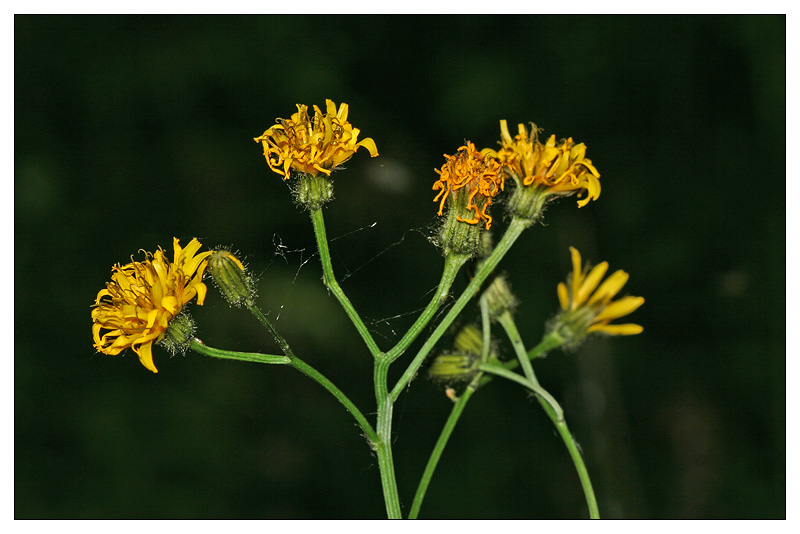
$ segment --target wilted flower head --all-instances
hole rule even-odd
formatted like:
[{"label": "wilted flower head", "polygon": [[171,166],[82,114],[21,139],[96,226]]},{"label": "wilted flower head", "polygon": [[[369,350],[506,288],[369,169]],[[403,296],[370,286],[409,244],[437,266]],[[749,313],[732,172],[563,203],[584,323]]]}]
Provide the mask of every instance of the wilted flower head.
[{"label": "wilted flower head", "polygon": [[93,322],[92,330],[95,348],[104,354],[115,355],[130,347],[138,355],[141,362],[147,369],[157,373],[152,356],[152,344],[163,339],[171,320],[179,314],[182,308],[196,296],[198,304],[202,305],[207,290],[202,278],[209,252],[197,253],[202,244],[194,238],[184,249],[176,237],[173,242],[173,262],[168,261],[163,250],[159,248],[153,255],[146,253],[144,261],[134,261],[124,265],[116,264],[112,270],[112,280],[97,295],[91,315]]},{"label": "wilted flower head", "polygon": [[450,199],[450,209],[455,209],[458,221],[476,225],[485,220],[486,229],[491,228],[492,218],[487,211],[492,202],[492,198],[504,189],[504,178],[501,172],[502,168],[498,161],[476,150],[474,144],[469,142],[459,148],[455,156],[444,155],[447,161],[437,172],[440,176],[433,186],[433,190],[439,191],[434,200],[440,203],[438,214],[442,216],[446,200]]}]

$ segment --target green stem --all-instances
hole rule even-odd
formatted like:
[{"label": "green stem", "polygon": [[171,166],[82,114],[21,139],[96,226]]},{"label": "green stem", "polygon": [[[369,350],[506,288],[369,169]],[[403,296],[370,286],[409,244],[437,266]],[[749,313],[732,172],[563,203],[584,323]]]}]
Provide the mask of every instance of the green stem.
[{"label": "green stem", "polygon": [[[528,358],[532,360],[544,357],[550,351],[559,347],[564,343],[564,339],[557,333],[548,333],[539,344],[527,352]],[[519,358],[502,364],[502,366],[509,370],[513,370],[520,366]],[[484,377],[478,387],[482,387],[490,381],[491,381],[491,376],[484,376]]]},{"label": "green stem", "polygon": [[517,383],[533,391],[537,396],[538,400],[555,424],[563,421],[563,410],[555,399],[550,393],[545,390],[536,382],[531,381],[520,375],[511,371],[500,365],[492,363],[481,363],[478,367],[481,371],[505,378],[509,380]]},{"label": "green stem", "polygon": [[538,385],[538,381],[533,370],[530,359],[524,348],[521,337],[519,333],[512,315],[507,309],[498,317],[498,321],[506,332],[510,340],[527,379],[532,383]]},{"label": "green stem", "polygon": [[485,362],[489,359],[491,348],[491,320],[488,299],[485,291],[480,298],[480,306],[482,325],[482,335],[481,362]]},{"label": "green stem", "polygon": [[478,374],[469,385],[455,404],[441,432],[427,463],[424,471],[417,488],[409,515],[409,519],[416,519],[431,480],[442,454],[457,423],[467,403],[477,388],[482,374]]},{"label": "green stem", "polygon": [[415,377],[418,370],[433,347],[471,299],[478,291],[481,285],[505,255],[525,228],[531,223],[525,220],[514,217],[507,230],[490,256],[481,264],[472,280],[459,298],[425,343],[396,384],[391,393],[393,399],[396,400],[409,382]]},{"label": "green stem", "polygon": [[361,336],[373,356],[377,357],[381,352],[370,332],[336,280],[331,261],[322,209],[318,208],[310,211],[323,272],[323,280],[327,288],[333,293]]},{"label": "green stem", "polygon": [[376,426],[378,439],[375,443],[375,450],[377,454],[382,487],[387,515],[388,519],[401,519],[402,517],[393,461],[391,434],[393,411],[393,401],[388,392],[387,383],[388,370],[390,362],[385,354],[375,359],[374,374],[374,381],[377,409],[377,422]]},{"label": "green stem", "polygon": [[[423,500],[431,479],[438,464],[439,460],[458,421],[467,403],[475,391],[488,383],[492,380],[492,376],[479,373],[466,389],[453,408],[442,430],[419,483],[414,499],[409,517],[411,519],[417,518]],[[549,334],[537,346],[528,351],[528,356],[532,359],[541,357],[549,351],[561,345],[564,341],[559,335]],[[507,369],[517,367],[520,363],[515,360],[506,365]]]},{"label": "green stem", "polygon": [[380,438],[376,432],[362,413],[339,388],[323,375],[315,369],[300,359],[295,356],[289,364],[291,366],[315,381],[333,395],[353,416],[362,429],[373,448]]},{"label": "green stem", "polygon": [[401,356],[411,343],[415,340],[444,302],[459,270],[466,262],[468,258],[464,256],[453,255],[446,257],[443,273],[439,284],[433,297],[425,309],[397,344],[390,350],[386,353],[390,363],[394,361]]},{"label": "green stem", "polygon": [[295,357],[287,341],[279,333],[272,323],[255,303],[251,300],[247,300],[245,303],[248,309],[270,333],[281,348],[285,355],[289,357]]},{"label": "green stem", "polygon": [[572,435],[567,426],[566,421],[554,422],[554,423],[562,439],[568,450],[579,477],[585,496],[591,519],[600,519],[600,516],[595,494],[591,482],[590,478],[581,453]]},{"label": "green stem", "polygon": [[216,358],[252,362],[270,364],[281,364],[285,365],[291,363],[291,358],[284,355],[272,355],[257,353],[236,352],[213,348],[206,345],[198,338],[193,338],[189,347],[194,351],[204,355]]},{"label": "green stem", "polygon": [[199,353],[210,357],[260,363],[289,365],[314,380],[329,392],[352,414],[370,442],[373,446],[379,439],[378,435],[362,413],[338,387],[318,371],[294,355],[290,356],[269,355],[257,353],[236,352],[213,348],[206,345],[199,339],[195,337],[192,341],[190,348]]},{"label": "green stem", "polygon": [[521,383],[536,393],[538,401],[556,427],[570,455],[580,480],[590,514],[590,518],[599,519],[599,511],[590,478],[581,454],[574,439],[566,424],[561,407],[549,393],[541,387],[530,365],[529,355],[526,351],[513,318],[509,312],[500,316],[499,321],[505,330],[523,367],[527,365],[526,374],[529,378],[525,379],[500,365],[492,369],[480,367],[482,370],[489,371]]}]

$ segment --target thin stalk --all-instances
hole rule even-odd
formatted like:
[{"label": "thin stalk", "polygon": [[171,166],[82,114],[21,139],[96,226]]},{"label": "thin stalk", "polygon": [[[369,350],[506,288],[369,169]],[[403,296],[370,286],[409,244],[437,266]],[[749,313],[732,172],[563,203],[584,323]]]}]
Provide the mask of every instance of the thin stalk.
[{"label": "thin stalk", "polygon": [[591,519],[600,519],[599,509],[597,503],[595,494],[591,482],[590,478],[581,453],[572,435],[567,426],[566,421],[554,422],[562,439],[568,450],[579,477],[585,496]]},{"label": "thin stalk", "polygon": [[486,362],[489,358],[491,347],[491,321],[488,300],[485,292],[480,298],[480,306],[482,325],[482,335],[481,362]]},{"label": "thin stalk", "polygon": [[296,369],[315,381],[333,395],[353,416],[369,440],[373,444],[379,440],[378,435],[362,413],[338,387],[318,371],[294,355],[271,355],[256,353],[237,352],[218,349],[207,346],[200,339],[196,338],[192,340],[190,348],[196,352],[210,357],[233,360],[271,364],[280,364],[287,365]]},{"label": "thin stalk", "polygon": [[537,385],[538,383],[529,358],[522,344],[522,340],[515,323],[513,317],[507,309],[498,318],[498,322],[502,325],[515,349],[519,361],[523,369],[524,374],[529,381]]},{"label": "thin stalk", "polygon": [[493,374],[517,383],[529,389],[534,392],[545,410],[554,423],[563,422],[563,410],[553,396],[541,387],[537,382],[535,383],[518,374],[511,371],[502,366],[489,362],[491,363],[479,364],[478,368],[484,372]]},{"label": "thin stalk", "polygon": [[373,356],[377,358],[381,352],[370,332],[336,280],[331,261],[322,209],[318,208],[310,211],[323,272],[323,280],[326,286],[333,293],[361,336]]},{"label": "thin stalk", "polygon": [[454,405],[452,410],[442,430],[430,456],[414,496],[411,509],[408,518],[413,519],[417,518],[424,498],[433,475],[443,452],[456,425],[467,403],[477,389],[482,374],[478,374],[465,390]]},{"label": "thin stalk", "polygon": [[189,347],[200,354],[214,358],[252,362],[270,364],[281,364],[286,365],[291,363],[291,358],[284,355],[273,355],[257,353],[236,352],[213,348],[206,345],[198,338],[193,338]]},{"label": "thin stalk", "polygon": [[409,382],[415,377],[417,372],[427,356],[434,346],[471,299],[479,290],[481,285],[505,255],[525,228],[529,225],[529,221],[521,219],[515,217],[492,253],[480,266],[468,286],[430,336],[391,391],[392,398],[396,400]]},{"label": "thin stalk", "polygon": [[394,361],[403,354],[408,347],[417,337],[427,325],[445,300],[457,274],[468,258],[464,256],[453,255],[446,257],[443,273],[439,284],[433,297],[425,309],[406,333],[396,345],[386,353],[390,362]]},{"label": "thin stalk", "polygon": [[[548,352],[561,346],[564,342],[563,338],[559,335],[555,333],[550,333],[545,336],[539,344],[527,352],[529,359],[534,360],[545,356]],[[502,364],[502,366],[509,370],[513,370],[520,366],[519,358]],[[482,387],[491,381],[492,377],[488,375],[484,377],[478,387]]]},{"label": "thin stalk", "polygon": [[[466,389],[454,406],[442,430],[426,466],[417,488],[409,517],[411,519],[417,518],[423,499],[442,454],[455,427],[467,403],[475,392],[490,382],[493,377],[479,373]],[[547,352],[563,344],[563,339],[556,334],[549,334],[535,347],[528,351],[529,358],[534,359],[544,356]],[[504,365],[508,369],[512,369],[520,365],[516,359]]]},{"label": "thin stalk", "polygon": [[295,357],[287,341],[279,333],[272,323],[255,303],[251,300],[247,300],[245,304],[248,309],[270,333],[281,348],[285,355],[291,357]]},{"label": "thin stalk", "polygon": [[[530,367],[530,375],[527,380],[527,386],[537,394],[537,400],[555,425],[570,455],[580,480],[590,514],[590,518],[599,519],[599,511],[590,478],[581,454],[571,433],[568,428],[561,409],[555,399],[541,387]],[[500,322],[511,341],[519,361],[530,366],[529,358],[512,316],[508,313],[501,317]],[[505,368],[504,372],[520,378],[521,376]],[[501,374],[507,378],[512,377]]]},{"label": "thin stalk", "polygon": [[377,433],[362,413],[339,388],[323,375],[304,361],[294,356],[289,365],[315,381],[333,395],[354,417],[372,446],[379,441],[379,437]]}]

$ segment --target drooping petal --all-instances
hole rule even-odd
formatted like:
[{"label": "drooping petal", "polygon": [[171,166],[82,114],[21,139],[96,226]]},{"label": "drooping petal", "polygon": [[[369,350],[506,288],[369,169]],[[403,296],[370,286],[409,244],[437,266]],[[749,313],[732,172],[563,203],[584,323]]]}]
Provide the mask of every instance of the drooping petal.
[{"label": "drooping petal", "polygon": [[148,369],[154,373],[158,373],[158,371],[154,364],[152,353],[152,340],[141,344],[134,348],[134,350],[137,354],[139,358],[141,363]]}]

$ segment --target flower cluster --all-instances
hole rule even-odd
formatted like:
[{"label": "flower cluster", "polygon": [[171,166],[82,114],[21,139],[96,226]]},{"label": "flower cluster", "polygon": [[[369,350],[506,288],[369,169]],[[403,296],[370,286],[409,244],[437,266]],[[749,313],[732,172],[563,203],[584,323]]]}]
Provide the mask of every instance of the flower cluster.
[{"label": "flower cluster", "polygon": [[158,372],[153,362],[152,343],[163,340],[171,320],[179,314],[184,306],[196,297],[199,305],[203,304],[207,289],[202,279],[210,251],[197,254],[202,244],[195,238],[183,249],[176,237],[173,242],[173,262],[167,259],[164,251],[160,248],[152,255],[147,252],[144,261],[136,261],[123,265],[118,264],[113,267],[111,280],[104,289],[98,292],[92,311],[94,347],[103,354],[116,355],[130,347],[138,356],[142,364],[154,373]]},{"label": "flower cluster", "polygon": [[634,335],[642,332],[643,328],[636,324],[608,324],[613,320],[626,316],[641,306],[645,302],[643,297],[626,296],[611,302],[627,282],[628,274],[621,270],[616,271],[601,284],[608,268],[608,262],[603,262],[590,269],[581,267],[581,255],[577,249],[570,247],[573,270],[566,283],[559,283],[557,291],[562,311],[554,322],[554,326],[573,346],[589,333],[595,332],[613,335]]},{"label": "flower cluster", "polygon": [[309,117],[307,105],[296,104],[298,111],[292,115],[290,119],[280,119],[260,136],[253,139],[263,145],[264,155],[270,168],[288,180],[292,171],[317,176],[320,172],[329,177],[332,171],[351,158],[360,147],[366,148],[373,158],[378,155],[377,147],[370,137],[358,142],[360,130],[354,127],[347,121],[349,106],[343,103],[337,108],[333,101],[326,99],[326,111],[325,115],[315,104],[313,118]]},{"label": "flower cluster", "polygon": [[517,187],[508,203],[508,209],[513,216],[532,221],[540,216],[547,200],[555,196],[582,195],[578,202],[579,207],[585,206],[589,201],[598,199],[600,192],[599,172],[586,156],[586,146],[582,143],[577,144],[570,138],[557,142],[554,134],[543,145],[538,139],[538,130],[534,124],[529,131],[524,124],[518,124],[518,134],[512,138],[506,120],[501,120],[501,149],[495,150],[486,148],[477,153],[471,143],[461,148],[456,156],[445,156],[448,161],[439,173],[441,177],[434,184],[433,188],[440,191],[435,200],[440,202],[438,215],[442,215],[446,199],[450,193],[464,187],[470,201],[463,209],[474,210],[470,217],[459,215],[458,221],[471,224],[486,222],[486,229],[490,228],[492,219],[486,210],[492,204],[492,198],[504,189],[504,177],[509,176],[514,179]]}]

